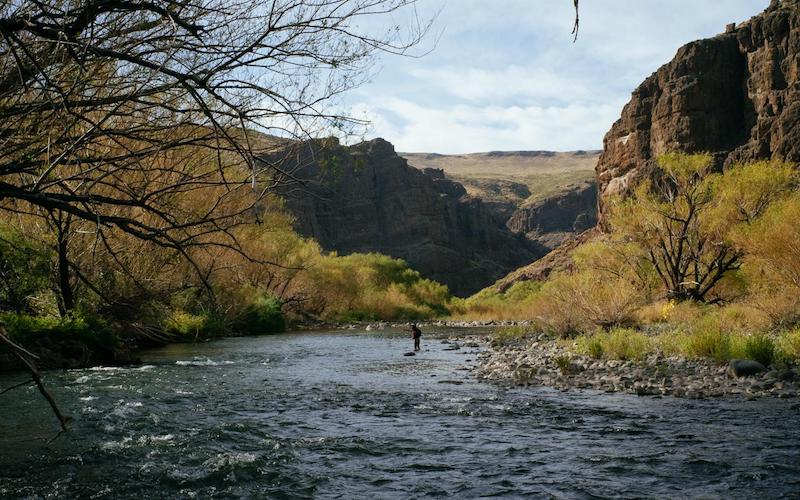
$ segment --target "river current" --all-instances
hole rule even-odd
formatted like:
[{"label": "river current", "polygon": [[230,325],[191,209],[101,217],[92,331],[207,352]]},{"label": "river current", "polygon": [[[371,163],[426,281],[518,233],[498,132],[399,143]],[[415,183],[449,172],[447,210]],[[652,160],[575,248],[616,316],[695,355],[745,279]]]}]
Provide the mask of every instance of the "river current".
[{"label": "river current", "polygon": [[[477,381],[467,368],[475,364],[476,349],[447,350],[437,334],[425,333],[422,353],[404,358],[412,343],[404,333],[351,331],[224,339],[206,344],[174,345],[144,354],[144,366],[46,372],[45,380],[66,413],[75,418],[70,431],[47,443],[57,432],[56,421],[37,392],[29,386],[0,395],[0,498],[420,498],[424,497],[591,498],[605,497],[800,498],[800,403],[786,400],[691,400],[531,388],[506,389]],[[0,375],[0,390],[26,378],[21,373]]]}]

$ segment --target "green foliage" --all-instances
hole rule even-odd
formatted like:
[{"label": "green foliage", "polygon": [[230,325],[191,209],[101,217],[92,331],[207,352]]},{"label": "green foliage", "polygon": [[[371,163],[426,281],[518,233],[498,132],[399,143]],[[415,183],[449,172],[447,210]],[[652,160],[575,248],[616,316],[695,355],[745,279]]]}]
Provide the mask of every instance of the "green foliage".
[{"label": "green foliage", "polygon": [[197,314],[192,314],[179,310],[172,313],[168,318],[165,325],[165,329],[169,332],[182,337],[197,338],[204,331],[207,318],[206,316]]},{"label": "green foliage", "polygon": [[231,333],[231,322],[223,315],[209,311],[204,311],[197,313],[190,313],[183,310],[174,310],[169,313],[163,326],[167,333],[174,335],[178,340],[191,341],[206,339]]},{"label": "green foliage", "polygon": [[743,358],[757,361],[766,366],[772,365],[777,353],[777,347],[775,342],[772,337],[762,334],[756,334],[744,338],[743,354]]},{"label": "green foliage", "polygon": [[733,234],[734,240],[743,250],[745,254],[742,274],[749,290],[751,303],[769,316],[774,326],[781,328],[790,327],[800,322],[800,226],[797,222],[800,218],[800,192],[796,192],[768,206],[762,216],[749,224],[738,226]]},{"label": "green foliage", "polygon": [[724,362],[732,358],[732,347],[731,336],[715,328],[705,328],[701,325],[693,331],[681,337],[678,345],[681,353],[689,357],[710,358],[720,362]]},{"label": "green foliage", "polygon": [[20,312],[31,312],[35,309],[32,299],[49,288],[50,281],[50,256],[46,249],[41,245],[26,237],[19,231],[8,225],[0,225],[0,308]]},{"label": "green foliage", "polygon": [[569,357],[561,355],[563,356],[558,356],[554,358],[554,363],[561,373],[570,373],[572,366]]},{"label": "green foliage", "polygon": [[[594,337],[590,337],[583,341],[583,351],[590,356],[595,359],[601,359],[604,354],[604,350],[603,343],[600,338]],[[579,341],[579,347],[581,344],[579,339]]]},{"label": "green foliage", "polygon": [[[667,297],[679,300],[707,301],[710,296],[719,297],[719,284],[739,267],[746,250],[736,243],[735,236],[740,227],[757,221],[772,203],[784,197],[795,184],[797,175],[789,165],[763,162],[732,167],[724,174],[712,173],[712,157],[706,154],[694,155],[671,153],[658,158],[665,177],[657,182],[643,182],[630,198],[611,200],[609,220],[615,240],[635,244],[641,251],[641,257],[652,265],[659,277]],[[634,275],[635,268],[628,272]]]},{"label": "green foliage", "polygon": [[496,287],[489,287],[466,299],[456,299],[450,305],[450,313],[466,318],[483,319],[505,319],[518,320],[532,318],[531,305],[539,298],[542,286],[541,282],[529,280],[516,282],[504,292],[500,292]]},{"label": "green foliage", "polygon": [[542,283],[537,281],[527,280],[529,281],[520,281],[509,287],[503,295],[503,299],[505,300],[519,303],[529,299],[532,296],[540,291],[542,287]]},{"label": "green foliage", "polygon": [[255,299],[247,308],[241,320],[236,324],[235,328],[242,333],[254,334],[267,333],[277,333],[285,331],[286,325],[282,310],[282,304],[280,299],[273,295],[266,295],[262,294]]},{"label": "green foliage", "polygon": [[800,328],[794,328],[796,329],[786,331],[781,334],[778,341],[779,352],[782,357],[796,363],[800,361]]},{"label": "green foliage", "polygon": [[497,329],[492,332],[492,343],[497,346],[501,346],[515,342],[525,338],[532,333],[530,327],[516,325],[514,326],[503,327]]},{"label": "green foliage", "polygon": [[4,325],[9,335],[24,345],[39,343],[44,339],[49,338],[54,341],[69,339],[93,346],[101,346],[110,348],[117,345],[117,338],[107,323],[95,316],[85,316],[75,312],[63,318],[50,316],[33,316],[22,313],[8,313],[0,313],[0,320]]},{"label": "green foliage", "polygon": [[576,339],[578,351],[597,359],[602,358],[624,360],[638,360],[643,358],[654,349],[652,340],[640,331],[628,328],[613,328],[609,330],[598,330],[592,334],[580,336]]},{"label": "green foliage", "polygon": [[314,299],[317,303],[317,313],[325,318],[342,321],[413,319],[424,319],[447,313],[451,297],[446,286],[423,278],[402,260],[376,253],[358,254],[343,256],[332,254],[321,257],[310,271],[311,282],[314,286]]}]

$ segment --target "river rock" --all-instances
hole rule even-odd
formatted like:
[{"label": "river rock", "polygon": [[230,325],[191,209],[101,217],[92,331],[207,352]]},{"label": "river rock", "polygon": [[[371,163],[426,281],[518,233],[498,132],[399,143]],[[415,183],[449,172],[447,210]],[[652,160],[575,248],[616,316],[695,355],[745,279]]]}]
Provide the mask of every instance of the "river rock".
[{"label": "river rock", "polygon": [[766,367],[757,361],[751,360],[732,359],[729,364],[729,373],[735,377],[740,377],[751,376],[766,371]]}]

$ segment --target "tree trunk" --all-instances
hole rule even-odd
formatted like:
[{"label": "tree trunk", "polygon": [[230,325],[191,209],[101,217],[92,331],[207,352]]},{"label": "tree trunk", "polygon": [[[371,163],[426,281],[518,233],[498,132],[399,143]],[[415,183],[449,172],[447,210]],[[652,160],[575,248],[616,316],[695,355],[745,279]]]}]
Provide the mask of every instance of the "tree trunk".
[{"label": "tree trunk", "polygon": [[69,253],[69,235],[71,216],[67,216],[66,220],[63,219],[63,213],[59,213],[58,217],[54,217],[54,221],[57,229],[57,243],[56,247],[58,259],[57,266],[59,301],[59,312],[63,317],[75,308],[75,302],[74,295],[70,279],[70,267],[68,257]]}]

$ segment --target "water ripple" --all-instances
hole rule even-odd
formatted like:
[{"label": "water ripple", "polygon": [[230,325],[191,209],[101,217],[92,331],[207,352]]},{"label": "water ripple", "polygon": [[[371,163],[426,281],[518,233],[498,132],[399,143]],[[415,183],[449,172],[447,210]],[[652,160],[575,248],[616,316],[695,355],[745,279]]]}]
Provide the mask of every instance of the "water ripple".
[{"label": "water ripple", "polygon": [[[800,430],[797,425],[798,404],[785,402],[690,401],[543,389],[504,389],[479,383],[463,370],[465,357],[444,348],[429,334],[419,356],[403,358],[409,340],[397,333],[373,334],[311,334],[225,340],[208,344],[172,346],[148,355],[148,364],[141,367],[48,372],[48,383],[69,414],[76,418],[72,431],[47,445],[54,424],[35,391],[19,391],[13,404],[0,407],[0,497],[229,498],[276,498],[543,497],[566,498],[716,497],[737,498],[793,496],[800,490]],[[3,374],[0,388],[16,383],[20,376]]]}]

